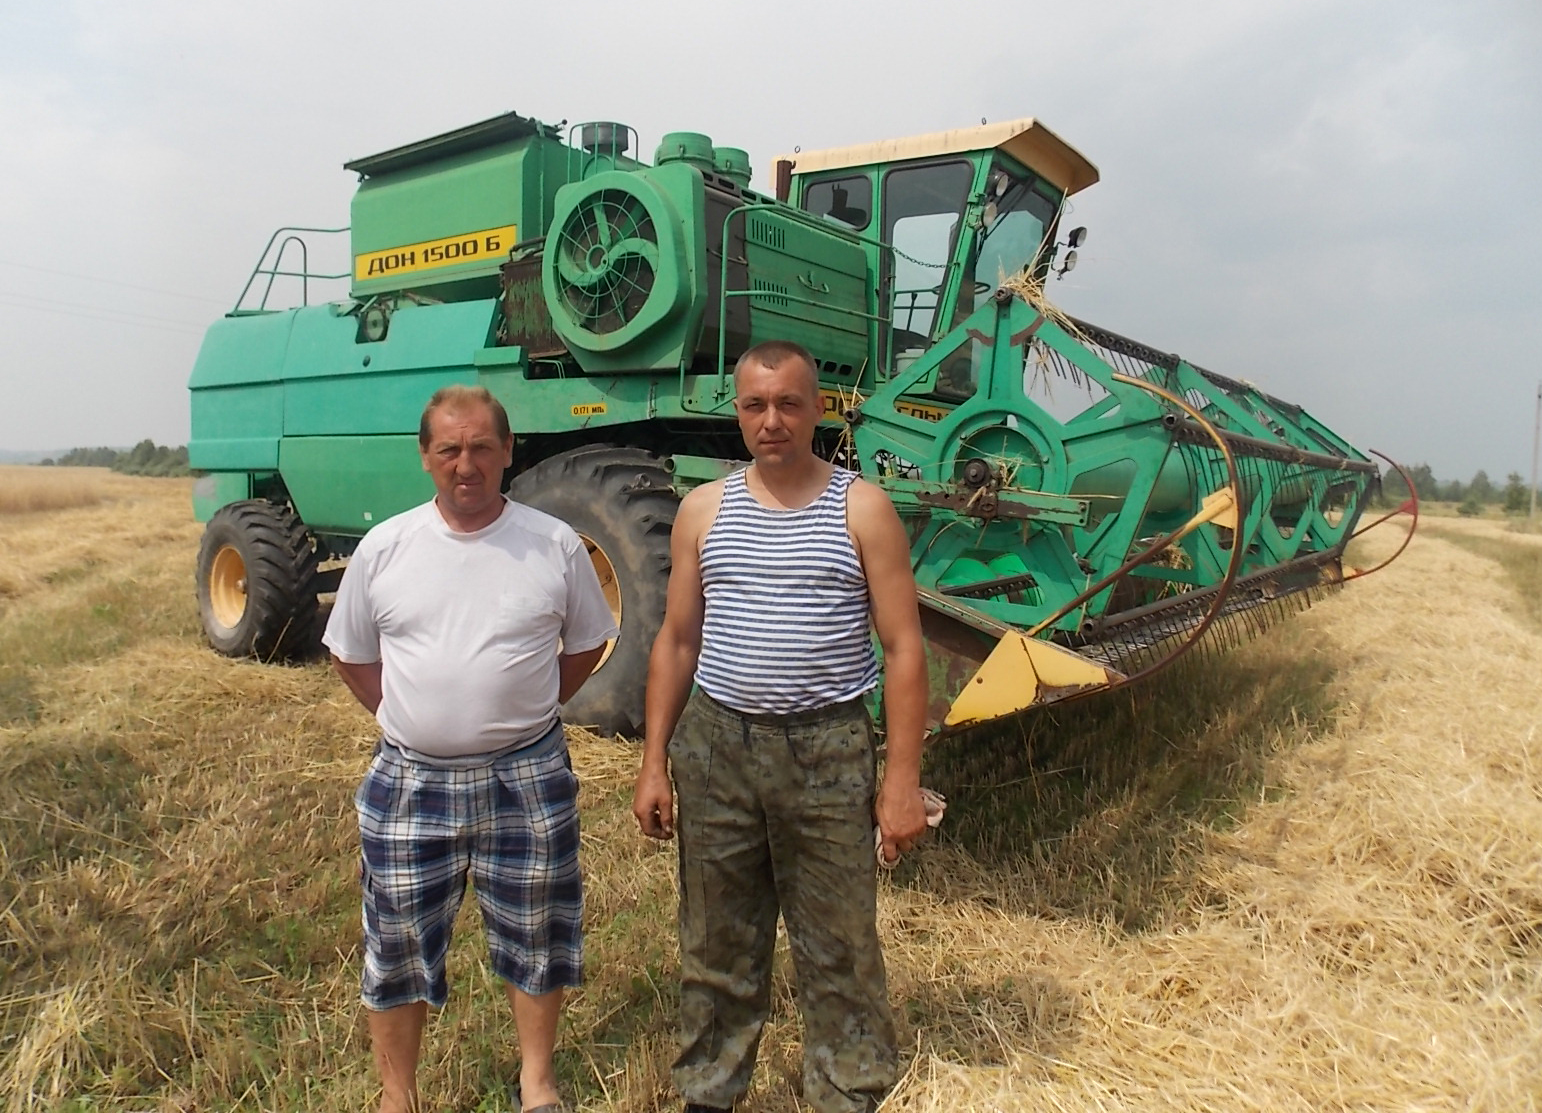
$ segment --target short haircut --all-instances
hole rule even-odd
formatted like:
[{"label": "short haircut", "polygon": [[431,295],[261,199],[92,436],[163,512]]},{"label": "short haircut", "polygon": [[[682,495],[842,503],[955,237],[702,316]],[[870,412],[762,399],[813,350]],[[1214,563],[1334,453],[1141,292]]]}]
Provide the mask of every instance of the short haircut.
[{"label": "short haircut", "polygon": [[811,391],[818,393],[818,376],[817,363],[809,350],[796,342],[784,340],[768,340],[755,345],[743,353],[736,362],[734,369],[735,385],[739,380],[740,371],[751,364],[758,365],[773,370],[792,359],[800,360],[809,370]]},{"label": "short haircut", "polygon": [[491,412],[500,444],[507,441],[512,433],[506,409],[485,387],[478,385],[453,384],[438,389],[429,400],[423,411],[420,421],[419,436],[420,448],[427,450],[431,440],[430,424],[433,413],[440,408],[459,409],[469,404],[485,405]]}]

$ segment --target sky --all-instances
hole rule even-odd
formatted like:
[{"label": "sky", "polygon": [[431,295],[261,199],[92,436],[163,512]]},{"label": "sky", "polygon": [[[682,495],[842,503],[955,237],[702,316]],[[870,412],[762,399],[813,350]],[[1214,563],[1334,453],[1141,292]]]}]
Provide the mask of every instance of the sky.
[{"label": "sky", "polygon": [[1103,180],[1075,198],[1069,222],[1090,228],[1077,268],[1049,291],[1066,311],[1299,403],[1358,446],[1431,467],[1440,479],[1530,472],[1542,350],[1542,11],[1536,0],[1168,0],[1019,0],[1014,4],[904,0],[756,4],[588,0],[583,4],[134,0],[0,1],[0,451],[187,441],[187,380],[204,328],[233,305],[271,232],[280,225],[345,226],[355,178],[341,163],[512,110],[550,122],[613,119],[636,127],[648,152],[665,131],[694,130],[750,152],[757,187],[768,188],[772,156],[1032,115],[1097,164]]}]

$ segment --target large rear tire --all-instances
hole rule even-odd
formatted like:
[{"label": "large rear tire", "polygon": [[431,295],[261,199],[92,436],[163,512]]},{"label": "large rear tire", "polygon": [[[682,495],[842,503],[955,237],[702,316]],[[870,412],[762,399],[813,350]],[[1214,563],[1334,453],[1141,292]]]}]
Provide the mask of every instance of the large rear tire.
[{"label": "large rear tire", "polygon": [[266,660],[302,657],[314,651],[317,615],[317,560],[314,544],[304,524],[291,509],[262,500],[244,500],[221,507],[206,524],[197,561],[198,606],[206,635],[213,648],[227,657],[251,656]]},{"label": "large rear tire", "polygon": [[514,478],[509,497],[567,522],[586,544],[620,630],[591,677],[564,708],[564,720],[604,734],[642,735],[644,695],[650,649],[663,619],[670,561],[669,540],[678,503],[668,473],[657,456],[638,448],[591,446],[548,458]]}]

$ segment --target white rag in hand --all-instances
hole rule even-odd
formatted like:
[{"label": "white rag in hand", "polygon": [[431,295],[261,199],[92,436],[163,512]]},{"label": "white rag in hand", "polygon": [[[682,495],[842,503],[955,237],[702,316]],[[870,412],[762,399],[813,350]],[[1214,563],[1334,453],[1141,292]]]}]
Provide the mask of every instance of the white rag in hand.
[{"label": "white rag in hand", "polygon": [[[942,821],[946,808],[946,801],[944,795],[923,786],[920,790],[928,828],[937,828]],[[898,854],[893,861],[885,860],[882,829],[875,825],[875,852],[878,865],[885,869],[893,869],[903,855]]]}]

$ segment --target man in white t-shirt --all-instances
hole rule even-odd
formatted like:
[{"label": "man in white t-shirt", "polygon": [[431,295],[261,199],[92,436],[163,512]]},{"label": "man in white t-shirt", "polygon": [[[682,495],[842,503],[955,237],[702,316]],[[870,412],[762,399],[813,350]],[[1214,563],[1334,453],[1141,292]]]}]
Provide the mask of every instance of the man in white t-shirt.
[{"label": "man in white t-shirt", "polygon": [[483,915],[494,970],[506,984],[521,1047],[520,1093],[525,1113],[559,1109],[552,1056],[563,988],[581,984],[582,952],[577,787],[557,714],[594,668],[617,628],[583,543],[566,523],[503,497],[501,475],[511,463],[513,440],[504,408],[482,387],[449,386],[437,392],[424,410],[419,433],[421,461],[436,485],[435,500],[381,523],[362,540],[342,580],[324,639],[341,679],[381,725],[381,745],[356,796],[361,835],[365,960],[361,992],[383,1088],[381,1113],[417,1110],[416,1066],[428,1005],[445,1005],[445,964],[452,928],[469,874]]}]

